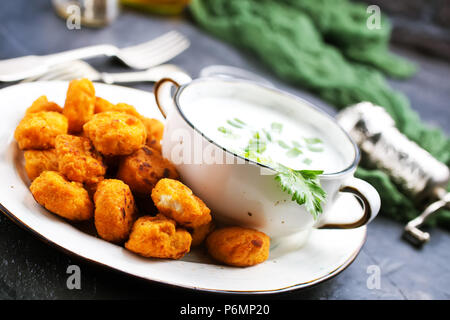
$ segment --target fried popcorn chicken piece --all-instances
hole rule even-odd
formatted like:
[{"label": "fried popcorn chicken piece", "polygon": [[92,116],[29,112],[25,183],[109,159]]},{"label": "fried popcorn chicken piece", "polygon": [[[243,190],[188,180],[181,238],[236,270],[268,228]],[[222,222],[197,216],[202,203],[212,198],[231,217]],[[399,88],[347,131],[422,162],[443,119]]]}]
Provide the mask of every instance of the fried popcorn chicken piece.
[{"label": "fried popcorn chicken piece", "polygon": [[151,196],[156,206],[161,213],[174,220],[181,225],[186,227],[193,228],[209,223],[211,220],[210,210],[201,199],[195,196],[189,188],[179,181],[165,178],[160,180],[152,191]]},{"label": "fried popcorn chicken piece", "polygon": [[56,136],[55,146],[57,154],[59,167],[59,171],[66,176],[69,180],[85,183],[95,183],[103,180],[103,176],[105,175],[106,169],[102,162],[102,157],[93,147],[89,139],[66,134]]},{"label": "fried popcorn chicken piece", "polygon": [[125,247],[129,250],[145,257],[179,259],[189,252],[192,239],[191,235],[185,230],[181,228],[176,228],[176,224],[175,221],[171,220],[160,214],[154,217],[146,216],[139,218],[134,224],[128,241],[126,242]]},{"label": "fried popcorn chicken piece", "polygon": [[266,234],[255,230],[239,227],[227,227],[213,232],[207,237],[206,242],[207,249],[210,255],[217,261],[233,266],[245,267],[246,266],[252,266],[267,260],[269,255],[270,239]]},{"label": "fried popcorn chicken piece", "polygon": [[100,97],[96,97],[95,101],[94,110],[94,114],[108,111],[112,111],[112,109],[114,106],[114,104],[105,99],[104,99]]},{"label": "fried popcorn chicken piece", "polygon": [[87,192],[83,187],[81,183],[68,181],[62,174],[54,171],[45,171],[31,183],[30,189],[36,201],[50,211],[60,216],[70,220],[77,221],[92,219],[94,206]]},{"label": "fried popcorn chicken piece", "polygon": [[213,221],[210,221],[210,222],[191,229],[190,231],[192,238],[192,242],[191,246],[196,246],[200,245],[209,234],[214,230],[215,226]]},{"label": "fried popcorn chicken piece", "polygon": [[62,113],[63,109],[57,104],[53,102],[48,101],[46,96],[44,95],[42,96],[41,96],[33,102],[31,106],[26,110],[26,114],[28,114],[43,111],[51,111],[55,112]]},{"label": "fried popcorn chicken piece", "polygon": [[124,103],[118,103],[115,105],[114,106],[112,111],[116,111],[129,114],[134,116],[140,119],[142,118],[142,114],[138,113],[134,106]]},{"label": "fried popcorn chicken piece", "polygon": [[25,164],[25,169],[31,182],[40,175],[44,171],[58,171],[58,163],[56,151],[55,149],[49,149],[47,150],[29,150],[24,152]]},{"label": "fried popcorn chicken piece", "polygon": [[42,112],[31,113],[27,114],[20,122],[15,131],[14,135],[20,149],[50,149],[55,147],[55,139],[57,135],[67,133],[68,127],[68,121],[65,116],[57,112],[41,111]]},{"label": "fried popcorn chicken piece", "polygon": [[161,152],[161,141],[163,136],[164,126],[162,122],[156,119],[150,118],[142,117],[142,121],[146,127],[147,137],[146,145],[155,149]]},{"label": "fried popcorn chicken piece", "polygon": [[122,180],[130,186],[131,190],[135,193],[148,196],[159,180],[163,178],[171,178],[176,179],[178,178],[178,174],[173,164],[162,156],[159,152],[144,145],[143,147],[123,159],[120,164],[117,174],[117,178]]},{"label": "fried popcorn chicken piece", "polygon": [[136,215],[135,204],[133,196],[130,189],[126,184],[119,180],[113,179],[106,179],[99,183],[94,196],[95,208],[95,226],[99,236],[105,240],[112,242],[119,243],[127,240],[129,234]]},{"label": "fried popcorn chicken piece", "polygon": [[98,113],[110,111],[115,111],[128,114],[136,117],[140,120],[142,118],[141,114],[137,112],[134,106],[124,103],[113,104],[110,102],[102,98],[98,97],[96,98],[95,109],[95,113]]},{"label": "fried popcorn chicken piece", "polygon": [[74,133],[80,132],[82,129],[84,124],[90,120],[94,116],[95,98],[95,89],[91,81],[85,78],[78,80],[72,80],[69,85],[67,92],[63,113],[68,118],[69,124],[69,132]]},{"label": "fried popcorn chicken piece", "polygon": [[87,122],[83,127],[86,135],[92,142],[95,148],[104,155],[127,155],[132,153],[144,145],[146,140],[146,134],[145,127],[139,119],[131,115],[114,111],[109,111],[96,114],[89,122]]}]

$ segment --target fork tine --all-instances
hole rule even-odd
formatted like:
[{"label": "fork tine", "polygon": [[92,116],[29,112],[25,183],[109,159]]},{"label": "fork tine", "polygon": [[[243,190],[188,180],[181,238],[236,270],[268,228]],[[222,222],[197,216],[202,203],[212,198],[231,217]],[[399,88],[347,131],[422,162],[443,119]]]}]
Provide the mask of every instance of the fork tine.
[{"label": "fork tine", "polygon": [[189,42],[185,37],[181,36],[176,36],[178,37],[174,37],[167,41],[157,46],[149,46],[145,48],[141,49],[141,51],[139,51],[139,54],[145,54],[150,53],[153,51],[155,52],[160,51],[164,51],[169,49],[172,47],[177,46],[181,44],[187,44],[187,46],[189,46]]},{"label": "fork tine", "polygon": [[181,35],[180,36],[174,37],[168,42],[155,47],[156,46],[149,46],[136,52],[130,52],[126,54],[132,59],[138,61],[147,68],[163,63],[171,59],[189,47],[190,43],[188,39]]},{"label": "fork tine", "polygon": [[145,69],[167,61],[187,48],[190,44],[189,40],[181,34],[175,31],[171,31],[162,36],[142,44],[133,47],[129,47],[121,49],[118,56],[124,63],[133,68],[138,69]]},{"label": "fork tine", "polygon": [[156,43],[158,44],[152,43],[144,46],[140,46],[138,50],[133,49],[124,53],[135,60],[146,60],[149,58],[148,56],[160,55],[161,53],[169,50],[173,47],[177,47],[181,44],[184,48],[183,49],[187,48],[190,44],[189,40],[180,34],[177,33],[170,37],[167,37],[165,41]]},{"label": "fork tine", "polygon": [[168,48],[165,50],[161,50],[156,52],[152,52],[147,55],[144,54],[144,57],[141,59],[143,63],[145,59],[146,64],[152,66],[158,65],[170,60],[189,47],[189,43],[185,42],[180,42],[170,48]]},{"label": "fork tine", "polygon": [[144,43],[122,49],[128,53],[135,53],[141,51],[139,50],[144,50],[150,47],[157,47],[165,43],[170,42],[175,38],[184,37],[179,33],[175,31],[170,31],[170,32]]},{"label": "fork tine", "polygon": [[169,49],[173,47],[176,47],[181,45],[185,46],[189,46],[190,44],[189,40],[183,37],[176,37],[178,38],[173,38],[172,40],[162,44],[156,47],[148,47],[139,52],[140,54],[145,53],[143,54],[151,53],[151,51],[157,52],[160,51],[164,51]]}]

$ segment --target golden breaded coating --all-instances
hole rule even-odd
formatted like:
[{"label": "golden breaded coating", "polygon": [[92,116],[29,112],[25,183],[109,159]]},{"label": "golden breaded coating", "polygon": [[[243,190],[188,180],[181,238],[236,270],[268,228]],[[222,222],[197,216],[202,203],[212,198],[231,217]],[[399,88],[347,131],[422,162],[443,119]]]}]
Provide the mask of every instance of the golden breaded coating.
[{"label": "golden breaded coating", "polygon": [[28,150],[24,152],[25,164],[25,169],[30,180],[32,181],[40,175],[44,171],[58,171],[58,163],[56,151],[55,149],[49,149],[47,150]]},{"label": "golden breaded coating", "polygon": [[69,132],[74,133],[80,132],[82,129],[84,124],[91,119],[94,114],[95,100],[95,89],[92,82],[86,78],[78,80],[73,80],[69,83],[63,113],[68,118],[69,124]]},{"label": "golden breaded coating", "polygon": [[50,211],[69,220],[78,221],[86,220],[92,218],[94,206],[87,192],[83,187],[81,183],[73,182],[68,181],[62,174],[54,171],[45,171],[31,183],[30,189],[36,201]]},{"label": "golden breaded coating", "polygon": [[192,242],[191,246],[196,246],[200,245],[209,234],[214,230],[215,226],[213,221],[210,221],[209,223],[193,228],[190,231],[192,238]]},{"label": "golden breaded coating", "polygon": [[142,118],[142,114],[138,113],[134,106],[124,103],[117,103],[113,108],[111,111],[116,111],[129,114],[134,116],[140,119]]},{"label": "golden breaded coating", "polygon": [[136,215],[135,204],[133,196],[128,186],[120,180],[112,179],[106,179],[99,183],[94,196],[95,208],[95,225],[99,236],[105,240],[118,243],[125,241],[128,237]]},{"label": "golden breaded coating", "polygon": [[98,113],[108,111],[112,111],[112,109],[114,106],[114,104],[113,104],[107,100],[100,97],[96,97],[95,101],[94,112],[94,113]]},{"label": "golden breaded coating", "polygon": [[86,135],[92,142],[95,148],[104,155],[127,155],[132,153],[144,145],[146,140],[146,134],[145,127],[139,119],[131,115],[114,111],[97,113],[91,120],[83,126]]},{"label": "golden breaded coating", "polygon": [[139,218],[134,224],[128,241],[126,242],[125,247],[129,250],[145,257],[179,259],[189,252],[192,239],[190,234],[185,230],[181,228],[176,228],[175,221],[168,219],[159,213],[156,217],[146,216]]},{"label": "golden breaded coating", "polygon": [[129,185],[132,191],[137,194],[148,196],[159,180],[163,178],[171,178],[176,179],[178,178],[178,174],[173,164],[162,156],[159,152],[144,145],[143,147],[126,157],[120,162],[117,174],[117,178],[122,180]]},{"label": "golden breaded coating", "polygon": [[146,145],[155,149],[161,152],[161,141],[163,136],[164,126],[162,122],[156,119],[143,117],[142,119],[141,119],[144,124],[146,128],[147,136]]},{"label": "golden breaded coating", "polygon": [[69,180],[85,183],[95,183],[103,180],[106,170],[105,166],[103,164],[101,156],[93,147],[89,139],[71,135],[66,134],[57,136],[55,143],[59,167],[59,171],[66,176]]},{"label": "golden breaded coating", "polygon": [[139,119],[143,118],[142,117],[133,106],[125,103],[121,103],[113,104],[106,100],[102,98],[97,97],[96,100],[95,109],[95,113],[98,113],[110,111],[115,111],[128,114],[136,117]]},{"label": "golden breaded coating", "polygon": [[57,104],[53,102],[48,101],[46,96],[44,95],[42,96],[41,96],[33,102],[31,106],[26,110],[26,114],[38,112],[43,111],[52,111],[60,113],[62,113],[63,109]]},{"label": "golden breaded coating", "polygon": [[206,242],[207,250],[212,257],[218,261],[229,265],[243,267],[248,266],[252,266],[267,260],[269,255],[270,239],[267,235],[261,232],[251,229],[239,227],[227,227],[213,232],[207,237]]},{"label": "golden breaded coating", "polygon": [[57,135],[67,133],[68,127],[68,121],[65,116],[57,112],[41,111],[42,112],[31,113],[27,114],[20,122],[15,131],[14,135],[20,149],[50,149],[55,147],[55,139]]},{"label": "golden breaded coating", "polygon": [[161,179],[152,191],[151,196],[159,212],[174,220],[181,225],[186,227],[193,228],[209,223],[211,220],[210,209],[206,206],[202,200],[195,196],[189,188],[179,181],[171,179]]}]

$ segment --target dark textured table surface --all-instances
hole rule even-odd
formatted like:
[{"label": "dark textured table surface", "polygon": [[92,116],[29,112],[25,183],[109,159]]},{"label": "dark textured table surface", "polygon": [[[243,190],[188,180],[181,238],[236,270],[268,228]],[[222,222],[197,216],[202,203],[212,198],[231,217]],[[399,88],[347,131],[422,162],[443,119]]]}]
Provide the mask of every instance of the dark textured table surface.
[{"label": "dark textured table surface", "polygon": [[[64,21],[55,15],[48,0],[0,1],[0,59],[32,54],[44,54],[101,43],[112,43],[120,47],[140,43],[173,29],[180,31],[193,42],[190,48],[172,61],[196,77],[201,68],[213,64],[226,64],[245,68],[261,74],[281,88],[314,102],[329,113],[335,113],[332,108],[310,94],[282,83],[273,77],[251,57],[199,30],[188,18],[164,18],[126,11],[110,26],[102,29],[68,30]],[[431,230],[431,242],[421,249],[415,249],[401,239],[402,225],[379,216],[369,227],[367,242],[354,263],[335,278],[309,289],[260,297],[272,299],[450,299],[450,237],[447,231],[436,229]],[[149,283],[75,259],[47,245],[0,214],[0,299],[54,299],[161,298],[212,299],[221,295],[197,292],[169,287],[156,283]],[[440,127],[450,134],[450,66],[448,62],[438,60],[396,48],[397,52],[412,59],[420,65],[420,71],[412,80],[391,82],[393,86],[407,94],[413,106],[427,122]],[[66,286],[66,268],[73,263],[79,265],[82,272],[81,290],[68,290]],[[366,283],[369,275],[367,270],[370,265],[379,265],[381,272],[381,285],[379,289],[368,289]],[[95,67],[103,71],[125,71],[126,67],[105,58],[89,60]],[[151,84],[141,84],[134,87],[151,91]]]}]

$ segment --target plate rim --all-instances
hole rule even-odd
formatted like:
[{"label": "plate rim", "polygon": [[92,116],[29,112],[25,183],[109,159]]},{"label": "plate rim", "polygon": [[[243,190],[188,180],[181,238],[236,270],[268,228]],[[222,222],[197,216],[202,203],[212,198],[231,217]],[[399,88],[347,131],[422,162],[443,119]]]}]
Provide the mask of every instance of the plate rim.
[{"label": "plate rim", "polygon": [[[144,280],[150,283],[154,282],[174,288],[180,288],[203,292],[207,292],[219,294],[242,295],[268,295],[297,290],[312,287],[335,277],[352,264],[361,251],[367,239],[367,226],[363,226],[364,233],[361,238],[361,242],[351,255],[335,269],[316,279],[294,284],[282,288],[263,290],[234,290],[206,288],[183,284],[169,283],[163,280],[151,279],[120,269],[112,265],[87,257],[82,254],[69,249],[51,240],[41,233],[29,226],[16,215],[9,210],[0,201],[0,211],[13,222],[20,227],[35,236],[43,242],[58,250],[63,253],[94,265],[108,268],[109,269],[135,278]],[[119,87],[147,94],[153,95],[153,92],[124,86],[104,84],[98,81],[94,84],[109,87]],[[0,89],[1,94],[13,87],[31,84],[29,83],[19,83]],[[67,83],[70,81],[42,81],[47,84],[52,83]]]},{"label": "plate rim", "polygon": [[11,212],[0,202],[0,211],[18,226],[38,237],[41,241],[66,254],[98,266],[105,267],[120,273],[150,282],[155,282],[176,288],[182,288],[196,291],[238,295],[253,294],[257,295],[270,294],[274,294],[302,289],[314,286],[333,278],[339,274],[352,264],[361,251],[367,239],[367,226],[363,226],[364,231],[364,235],[360,244],[350,257],[334,270],[323,276],[309,281],[291,285],[286,287],[276,289],[264,290],[230,290],[206,288],[179,284],[174,284],[152,279],[150,279],[121,270],[115,267],[87,257],[68,249],[49,239],[37,231],[30,227]]}]

